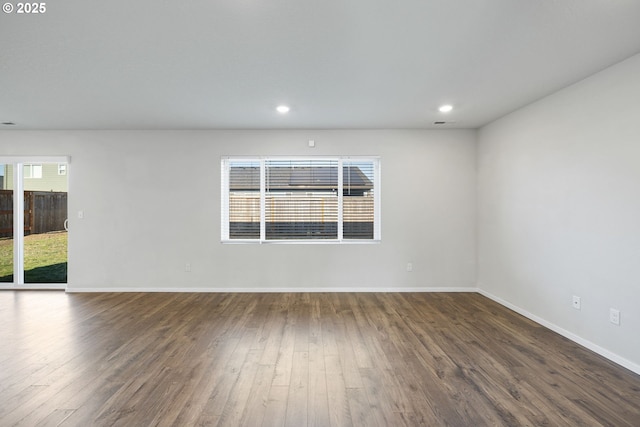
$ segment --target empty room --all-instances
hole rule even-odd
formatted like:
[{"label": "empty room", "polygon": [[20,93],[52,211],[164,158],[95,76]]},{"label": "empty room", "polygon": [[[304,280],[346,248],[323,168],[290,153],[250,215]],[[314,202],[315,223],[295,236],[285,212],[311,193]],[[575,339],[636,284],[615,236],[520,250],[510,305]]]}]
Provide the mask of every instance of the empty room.
[{"label": "empty room", "polygon": [[640,416],[640,2],[587,0],[385,1],[228,0],[100,2],[74,0],[28,3],[6,0],[0,18],[0,426],[639,426]]}]

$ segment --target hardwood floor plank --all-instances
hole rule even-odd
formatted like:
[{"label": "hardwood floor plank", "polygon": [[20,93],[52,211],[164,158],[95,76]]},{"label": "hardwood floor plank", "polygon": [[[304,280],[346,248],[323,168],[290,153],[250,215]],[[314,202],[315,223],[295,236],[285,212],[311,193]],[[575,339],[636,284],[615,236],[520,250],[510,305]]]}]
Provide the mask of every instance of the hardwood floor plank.
[{"label": "hardwood floor plank", "polygon": [[343,376],[343,370],[341,365],[339,356],[335,355],[325,355],[326,378],[329,407],[329,420],[331,426],[352,426],[351,416],[347,392],[347,388]]},{"label": "hardwood floor plank", "polygon": [[388,377],[384,373],[375,368],[364,368],[360,370],[363,384],[363,390],[365,393],[369,406],[368,410],[375,421],[375,424],[382,426],[399,426],[404,425],[399,422],[394,404],[397,400],[392,397],[394,392],[398,390],[395,382],[388,383]]},{"label": "hardwood floor plank", "polygon": [[345,322],[346,333],[349,338],[357,368],[370,368],[374,366],[371,352],[367,345],[365,335],[366,337],[370,326],[358,301],[362,296],[355,294],[347,294],[346,297],[350,305],[352,316],[352,321]]},{"label": "hardwood floor plank", "polygon": [[275,365],[264,365],[258,364],[255,379],[251,387],[247,401],[246,409],[240,421],[239,425],[248,427],[257,426],[261,426],[265,418],[271,386],[275,371]]},{"label": "hardwood floor plank", "polygon": [[203,364],[198,373],[200,376],[200,380],[190,392],[191,396],[183,407],[179,409],[174,425],[179,426],[186,426],[195,425],[207,408],[208,403],[211,395],[213,395],[218,385],[222,380],[223,370],[218,367],[227,365],[235,350],[240,340],[236,338],[230,338],[223,341],[217,341],[210,343],[203,357]]},{"label": "hardwood floor plank", "polygon": [[278,386],[288,386],[290,383],[291,372],[293,363],[293,359],[295,347],[295,325],[288,319],[286,324],[284,326],[277,358],[275,362],[276,367],[273,385]]},{"label": "hardwood floor plank", "polygon": [[264,418],[262,424],[265,427],[280,427],[285,425],[289,387],[287,386],[272,386],[270,390]]},{"label": "hardwood floor plank", "polygon": [[343,379],[347,388],[362,388],[362,382],[360,378],[356,356],[353,347],[353,339],[347,328],[346,324],[351,323],[351,317],[352,313],[350,309],[339,314],[334,324],[335,340],[337,346],[337,350],[340,361],[340,365],[342,369]]},{"label": "hardwood floor plank", "polygon": [[351,420],[354,427],[383,427],[376,413],[372,411],[365,390],[360,388],[347,388],[346,392],[347,400],[349,404],[349,411],[351,415]]},{"label": "hardwood floor plank", "polygon": [[241,420],[245,417],[247,412],[253,410],[248,405],[250,394],[246,392],[251,389],[254,384],[258,370],[259,353],[251,350],[245,359],[235,383],[230,393],[218,422],[218,426],[240,426]]},{"label": "hardwood floor plank", "polygon": [[76,410],[72,409],[56,409],[50,414],[41,420],[36,424],[28,424],[36,427],[57,427],[69,417]]},{"label": "hardwood floor plank", "polygon": [[307,352],[295,351],[293,357],[291,379],[289,386],[289,390],[285,423],[285,426],[298,427],[306,427],[308,423],[309,384],[309,355]]},{"label": "hardwood floor plank", "polygon": [[[241,338],[228,361],[222,369],[221,375],[218,379],[216,386],[210,396],[201,415],[198,420],[198,424],[203,425],[217,425],[223,415],[228,402],[234,403],[234,400],[229,401],[230,396],[240,376],[241,370],[249,354],[250,343],[247,341],[243,343]],[[252,353],[252,356],[256,353]]]},{"label": "hardwood floor plank", "polygon": [[308,349],[310,337],[310,318],[309,314],[310,310],[309,297],[309,293],[296,294],[295,302],[290,309],[290,313],[292,318],[292,322],[295,326],[294,347],[294,352],[308,352]]},{"label": "hardwood floor plank", "polygon": [[265,338],[262,355],[261,354],[260,364],[265,365],[274,365],[277,363],[286,322],[286,312],[278,310],[271,309],[264,320],[264,334]]},{"label": "hardwood floor plank", "polygon": [[329,425],[329,404],[325,360],[322,343],[320,342],[313,342],[309,344],[309,370],[308,413],[308,425],[312,427],[321,427]]},{"label": "hardwood floor plank", "polygon": [[338,345],[336,341],[336,327],[334,322],[335,312],[330,300],[330,294],[320,294],[319,296],[322,302],[322,306],[320,308],[320,329],[322,336],[322,340],[323,352],[325,356],[332,355],[338,355]]}]

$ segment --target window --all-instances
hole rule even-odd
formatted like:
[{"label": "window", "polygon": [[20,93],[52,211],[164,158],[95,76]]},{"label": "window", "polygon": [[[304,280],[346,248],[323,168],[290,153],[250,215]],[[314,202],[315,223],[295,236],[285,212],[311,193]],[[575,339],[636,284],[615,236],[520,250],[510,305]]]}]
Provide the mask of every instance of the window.
[{"label": "window", "polygon": [[66,175],[67,173],[67,165],[64,163],[59,163],[58,166],[58,174],[59,176]]},{"label": "window", "polygon": [[24,164],[23,170],[24,170],[23,174],[24,178],[33,178],[38,179],[42,178],[42,164]]},{"label": "window", "polygon": [[294,241],[353,242],[359,241],[370,242],[380,240],[380,167],[378,158],[335,158],[222,158],[222,220],[221,229],[223,242],[290,242]]}]

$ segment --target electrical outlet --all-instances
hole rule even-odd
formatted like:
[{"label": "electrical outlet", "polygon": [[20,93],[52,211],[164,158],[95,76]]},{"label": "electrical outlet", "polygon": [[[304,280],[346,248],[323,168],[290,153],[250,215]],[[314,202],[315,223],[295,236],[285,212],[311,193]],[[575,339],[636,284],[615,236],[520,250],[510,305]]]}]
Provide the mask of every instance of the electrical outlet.
[{"label": "electrical outlet", "polygon": [[579,296],[575,296],[574,294],[572,302],[573,309],[580,310],[581,308],[581,299]]},{"label": "electrical outlet", "polygon": [[620,325],[620,311],[616,309],[612,308],[610,308],[609,318],[611,323],[615,324],[616,325]]},{"label": "electrical outlet", "polygon": [[191,272],[191,265],[190,263],[186,263],[185,266],[185,272]]},{"label": "electrical outlet", "polygon": [[407,272],[412,272],[413,270],[413,264],[411,263],[407,263],[407,264],[406,268]]}]

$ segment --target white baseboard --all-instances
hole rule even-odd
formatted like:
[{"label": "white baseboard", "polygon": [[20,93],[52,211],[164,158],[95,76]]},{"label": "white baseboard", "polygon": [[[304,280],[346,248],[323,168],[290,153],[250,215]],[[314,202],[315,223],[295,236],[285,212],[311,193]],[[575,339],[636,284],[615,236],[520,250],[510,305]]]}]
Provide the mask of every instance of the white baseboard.
[{"label": "white baseboard", "polygon": [[157,288],[137,287],[115,287],[113,288],[67,288],[66,293],[136,292],[198,293],[324,293],[344,293],[348,292],[361,293],[368,293],[377,292],[388,293],[397,292],[401,293],[418,292],[477,292],[476,287],[387,287],[383,288],[375,287],[329,287],[293,288],[289,287],[279,288],[265,288],[245,287],[223,288],[198,288],[164,287]]},{"label": "white baseboard", "polygon": [[476,289],[477,292],[486,297],[547,328],[584,347],[606,358],[611,361],[628,369],[640,375],[640,365],[630,361],[600,346],[577,335],[543,319],[527,311],[504,300],[481,289]]}]

